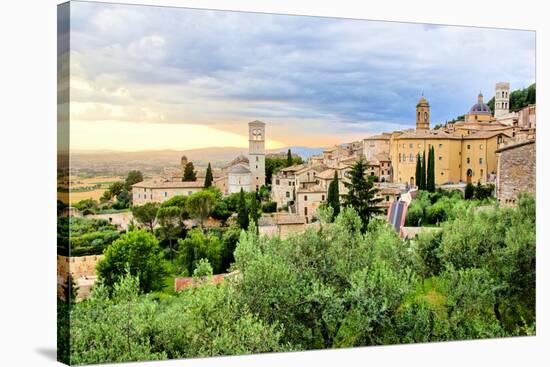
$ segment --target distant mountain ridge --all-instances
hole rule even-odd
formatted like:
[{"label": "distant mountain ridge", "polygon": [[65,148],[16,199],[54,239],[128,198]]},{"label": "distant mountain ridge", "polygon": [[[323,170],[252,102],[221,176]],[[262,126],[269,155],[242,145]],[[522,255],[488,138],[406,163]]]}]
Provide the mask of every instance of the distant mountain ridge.
[{"label": "distant mountain ridge", "polygon": [[[103,150],[99,151],[71,151],[71,161],[73,165],[82,168],[98,165],[109,165],[113,164],[120,165],[135,166],[136,164],[154,166],[159,168],[163,167],[178,166],[181,158],[184,155],[197,166],[205,166],[209,163],[219,167],[227,163],[240,154],[248,154],[248,148],[230,147],[210,147],[205,148],[186,150],[165,150],[124,152]],[[292,153],[300,155],[303,159],[307,159],[313,155],[320,154],[325,148],[297,146],[266,150],[266,153],[286,153],[290,148]]]}]

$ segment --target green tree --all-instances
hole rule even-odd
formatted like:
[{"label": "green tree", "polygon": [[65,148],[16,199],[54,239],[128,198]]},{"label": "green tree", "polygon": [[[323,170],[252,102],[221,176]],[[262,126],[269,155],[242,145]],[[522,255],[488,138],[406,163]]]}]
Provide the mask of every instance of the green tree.
[{"label": "green tree", "polygon": [[147,203],[141,206],[132,206],[132,212],[133,216],[137,221],[140,225],[147,227],[151,233],[153,233],[156,222],[157,213],[159,208],[159,203]]},{"label": "green tree", "polygon": [[422,179],[422,164],[420,156],[420,154],[417,154],[416,168],[415,173],[415,183],[419,190],[421,189],[420,187]]},{"label": "green tree", "polygon": [[293,165],[293,159],[291,151],[291,149],[288,149],[287,153],[287,157],[286,166],[289,167]]},{"label": "green tree", "polygon": [[193,272],[193,277],[201,278],[206,277],[212,276],[213,274],[213,269],[208,260],[209,259],[200,259],[197,263],[197,265]]},{"label": "green tree", "polygon": [[204,187],[207,188],[211,187],[213,182],[213,175],[211,165],[209,161],[208,166],[206,172]]},{"label": "green tree", "polygon": [[118,196],[125,188],[125,184],[124,181],[116,181],[111,184],[108,189],[111,198],[114,197]]},{"label": "green tree", "polygon": [[124,184],[127,191],[131,191],[132,189],[132,185],[143,181],[144,180],[143,175],[140,170],[131,170],[128,174],[125,180],[125,184]]},{"label": "green tree", "polygon": [[427,175],[426,190],[430,192],[435,192],[435,163],[434,154],[435,156],[434,148],[432,145],[429,150],[428,161],[427,171]]},{"label": "green tree", "polygon": [[163,278],[166,272],[164,258],[161,249],[155,236],[144,230],[138,230],[123,234],[120,238],[115,241],[105,250],[103,259],[98,262],[96,268],[100,281],[110,289],[125,275],[127,270],[133,275],[139,277],[139,286],[142,292],[148,292],[161,289],[163,286]]},{"label": "green tree", "polygon": [[194,168],[194,166],[192,162],[189,162],[185,165],[182,180],[182,181],[186,182],[191,181],[196,181],[196,172]]},{"label": "green tree", "polygon": [[469,200],[473,199],[474,198],[475,190],[474,186],[470,183],[467,183],[464,194],[464,199]]},{"label": "green tree", "polygon": [[379,190],[375,187],[373,182],[365,178],[366,176],[367,164],[363,157],[360,160],[356,162],[350,171],[349,176],[349,182],[345,180],[344,184],[348,190],[348,193],[343,196],[345,206],[349,206],[355,209],[359,215],[363,223],[363,230],[366,230],[371,218],[375,214],[379,213],[383,210],[376,205],[381,202],[382,198],[375,197]]},{"label": "green tree", "polygon": [[250,210],[249,214],[251,219],[252,219],[256,226],[258,225],[258,219],[260,218],[261,214],[256,193],[253,193],[252,197],[251,198]]},{"label": "green tree", "polygon": [[131,196],[129,192],[124,187],[121,192],[116,196],[117,199],[115,205],[114,203],[113,208],[118,209],[124,209],[129,207],[130,205],[131,200]]},{"label": "green tree", "polygon": [[426,190],[427,178],[426,173],[427,169],[426,162],[426,158],[425,151],[422,155],[421,167],[420,178],[420,182],[419,189],[422,190]]},{"label": "green tree", "polygon": [[333,216],[334,218],[339,214],[340,210],[340,202],[339,185],[338,174],[337,170],[335,170],[333,179],[330,183],[328,188],[327,201],[327,205],[333,208]]},{"label": "green tree", "polygon": [[222,241],[216,235],[210,234],[206,234],[200,229],[194,229],[188,232],[187,238],[178,240],[179,252],[178,260],[189,275],[192,275],[198,264],[201,259],[207,259],[214,270],[215,274],[222,271],[222,252],[223,254]]},{"label": "green tree", "polygon": [[175,250],[172,245],[174,240],[178,238],[178,236],[181,232],[181,209],[176,206],[171,206],[167,207],[162,207],[158,210],[157,215],[157,219],[160,226],[159,231],[161,235],[162,239],[168,241],[168,258],[173,260]]},{"label": "green tree", "polygon": [[242,188],[241,189],[239,195],[238,205],[237,210],[238,210],[237,221],[240,227],[245,230],[248,228],[249,222],[249,218],[248,209],[246,203],[245,194]]},{"label": "green tree", "polygon": [[187,199],[186,207],[189,213],[193,218],[198,219],[201,227],[205,226],[204,225],[204,221],[209,217],[213,210],[216,204],[217,200],[216,195],[213,191],[209,190],[201,190],[190,195]]}]

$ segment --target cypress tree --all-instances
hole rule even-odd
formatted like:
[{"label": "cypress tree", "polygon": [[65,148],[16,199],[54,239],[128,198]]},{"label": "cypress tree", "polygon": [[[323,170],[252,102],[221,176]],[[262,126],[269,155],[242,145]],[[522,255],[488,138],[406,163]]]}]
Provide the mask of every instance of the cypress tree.
[{"label": "cypress tree", "polygon": [[182,181],[186,182],[189,181],[196,181],[196,173],[194,169],[194,166],[192,162],[189,162],[185,165],[184,169],[184,173],[182,179]]},{"label": "cypress tree", "polygon": [[241,188],[239,195],[238,208],[237,221],[239,225],[242,229],[246,230],[248,229],[249,221],[248,211],[246,205],[245,195],[243,189]]},{"label": "cypress tree", "polygon": [[250,211],[250,217],[253,221],[255,224],[257,228],[258,226],[258,220],[260,216],[258,202],[256,193],[253,193],[251,202]]},{"label": "cypress tree", "polygon": [[423,155],[422,153],[422,164],[420,172],[420,184],[419,189],[422,190],[426,190],[426,153],[425,151]]},{"label": "cypress tree", "polygon": [[293,165],[293,163],[292,154],[290,149],[288,149],[287,156],[286,166],[289,167]]},{"label": "cypress tree", "polygon": [[420,154],[417,154],[416,170],[415,175],[415,182],[416,186],[420,189],[421,179],[421,174],[422,166],[421,161]]},{"label": "cypress tree", "polygon": [[208,188],[212,186],[213,179],[213,175],[210,162],[209,161],[208,166],[206,172],[206,174],[204,186],[206,188]]},{"label": "cypress tree", "polygon": [[339,214],[340,210],[339,192],[338,179],[338,174],[336,170],[335,169],[334,177],[332,181],[330,182],[328,190],[327,200],[327,204],[333,208],[333,218],[337,216]]},{"label": "cypress tree", "polygon": [[434,154],[435,154],[433,146],[431,146],[429,152],[428,158],[427,175],[427,180],[426,187],[427,191],[431,192],[435,192],[435,169],[434,164],[435,166]]}]

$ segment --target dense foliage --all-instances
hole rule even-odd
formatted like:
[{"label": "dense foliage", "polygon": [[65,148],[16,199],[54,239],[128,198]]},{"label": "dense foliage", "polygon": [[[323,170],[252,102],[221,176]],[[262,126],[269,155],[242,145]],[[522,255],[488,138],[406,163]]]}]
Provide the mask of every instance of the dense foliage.
[{"label": "dense foliage", "polygon": [[112,225],[105,219],[90,219],[82,217],[59,217],[57,220],[57,233],[58,255],[69,256],[69,247],[71,256],[79,256],[96,255],[101,254],[106,247],[119,237],[119,233],[116,226]]},{"label": "dense foliage", "polygon": [[[72,253],[105,253],[97,268],[99,279],[89,299],[76,303],[58,302],[58,354],[62,360],[74,364],[114,362],[297,350],[469,339],[535,334],[535,203],[533,198],[521,195],[517,208],[499,208],[491,197],[494,187],[489,185],[471,185],[471,200],[465,200],[461,191],[420,191],[408,207],[407,224],[432,226],[412,240],[403,240],[386,221],[375,216],[375,189],[372,180],[365,179],[366,162],[360,160],[351,171],[348,192],[341,204],[328,198],[319,214],[320,226],[286,238],[260,236],[257,227],[258,216],[270,206],[268,188],[252,193],[241,192],[224,197],[213,187],[187,197],[177,196],[161,203],[133,207],[134,217],[142,229],[131,226],[127,233],[120,233],[105,220],[68,217],[57,218],[61,249],[71,247]],[[174,294],[174,276],[193,276],[197,285]],[[212,274],[233,272],[223,283],[215,285],[207,280]],[[208,216],[224,218],[219,228],[204,225]],[[191,217],[203,225],[188,229],[183,221]],[[77,291],[69,278],[64,289],[67,294]],[[225,222],[232,214],[236,223],[228,227]],[[58,205],[59,214],[64,212],[64,205]],[[335,175],[332,187],[337,186],[338,179]]]}]

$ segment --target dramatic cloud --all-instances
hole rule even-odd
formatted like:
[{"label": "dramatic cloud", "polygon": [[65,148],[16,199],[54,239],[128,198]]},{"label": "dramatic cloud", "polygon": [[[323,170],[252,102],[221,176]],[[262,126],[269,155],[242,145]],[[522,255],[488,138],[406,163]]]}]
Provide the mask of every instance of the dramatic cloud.
[{"label": "dramatic cloud", "polygon": [[257,118],[269,122],[274,139],[294,144],[301,139],[304,143],[325,142],[330,137],[357,137],[414,126],[414,106],[422,92],[431,103],[433,123],[448,120],[467,111],[480,90],[490,100],[496,81],[510,81],[512,88],[526,87],[535,81],[535,36],[533,32],[309,17],[197,10],[176,8],[73,2],[71,6],[71,117],[76,121],[107,121],[114,120],[139,124],[149,123],[203,125],[230,132],[245,133],[244,122]]}]

